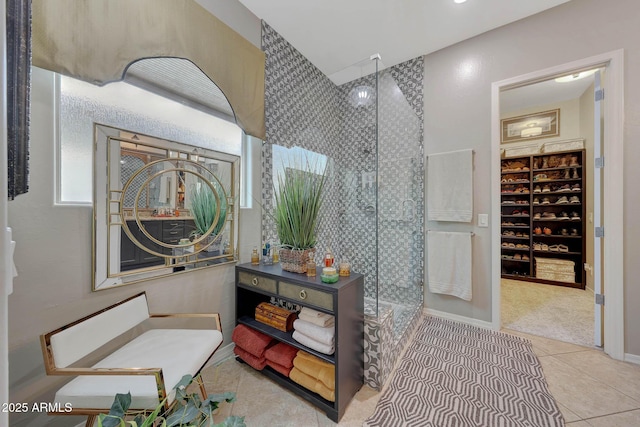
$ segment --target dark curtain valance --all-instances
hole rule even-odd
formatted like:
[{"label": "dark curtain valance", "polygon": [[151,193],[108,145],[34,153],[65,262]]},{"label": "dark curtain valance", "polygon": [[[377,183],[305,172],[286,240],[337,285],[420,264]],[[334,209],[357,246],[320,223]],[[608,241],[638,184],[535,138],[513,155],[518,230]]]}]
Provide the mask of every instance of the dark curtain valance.
[{"label": "dark curtain valance", "polygon": [[247,134],[263,139],[265,135],[264,110],[264,72],[265,56],[263,52],[192,0],[33,0],[33,65],[99,85],[120,80],[129,64],[143,58],[158,57],[175,57],[188,59],[200,68],[225,94],[234,111],[237,123]]}]

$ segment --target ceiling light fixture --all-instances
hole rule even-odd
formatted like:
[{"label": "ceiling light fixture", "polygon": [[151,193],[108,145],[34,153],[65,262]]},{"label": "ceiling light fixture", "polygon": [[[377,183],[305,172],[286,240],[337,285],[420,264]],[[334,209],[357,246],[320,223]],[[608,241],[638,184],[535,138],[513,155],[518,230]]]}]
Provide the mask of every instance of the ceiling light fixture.
[{"label": "ceiling light fixture", "polygon": [[538,136],[542,134],[542,127],[538,126],[535,125],[538,123],[530,123],[526,128],[521,131],[521,137],[525,138]]},{"label": "ceiling light fixture", "polygon": [[373,88],[367,85],[360,85],[353,88],[350,92],[349,97],[352,104],[357,107],[360,106],[366,106],[370,105],[373,101]]},{"label": "ceiling light fixture", "polygon": [[468,0],[455,0],[453,1],[457,4],[460,4],[465,2]]},{"label": "ceiling light fixture", "polygon": [[574,73],[566,76],[560,77],[555,79],[556,82],[560,83],[571,82],[577,80],[579,80],[585,78],[594,74],[599,69],[593,69],[591,70],[585,71],[577,73]]}]

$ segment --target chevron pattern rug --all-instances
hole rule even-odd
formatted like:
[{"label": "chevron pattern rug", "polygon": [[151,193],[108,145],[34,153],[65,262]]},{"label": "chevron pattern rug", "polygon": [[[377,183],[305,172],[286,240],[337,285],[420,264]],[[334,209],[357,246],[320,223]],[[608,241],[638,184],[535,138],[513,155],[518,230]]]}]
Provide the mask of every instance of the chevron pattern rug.
[{"label": "chevron pattern rug", "polygon": [[540,363],[533,351],[530,342],[521,338],[435,317],[426,317],[401,360],[373,415],[364,422],[365,427],[509,427],[513,426],[540,427],[564,426],[564,419],[554,399],[548,390]]}]

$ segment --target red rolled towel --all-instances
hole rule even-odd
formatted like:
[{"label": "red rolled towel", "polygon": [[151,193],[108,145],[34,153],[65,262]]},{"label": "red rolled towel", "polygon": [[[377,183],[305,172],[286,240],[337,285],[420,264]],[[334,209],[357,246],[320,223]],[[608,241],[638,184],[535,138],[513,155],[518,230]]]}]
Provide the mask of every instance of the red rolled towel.
[{"label": "red rolled towel", "polygon": [[290,372],[292,369],[292,367],[286,368],[288,367],[283,366],[268,359],[266,359],[266,364],[278,372],[287,377],[289,377]]},{"label": "red rolled towel", "polygon": [[257,358],[263,358],[266,349],[272,341],[272,338],[243,324],[239,324],[234,328],[232,335],[232,340],[236,345],[240,347],[245,351],[251,354]]},{"label": "red rolled towel", "polygon": [[250,353],[235,345],[234,349],[234,353],[237,355],[250,366],[257,370],[262,370],[266,365],[266,358],[262,357],[258,358],[254,356]]},{"label": "red rolled towel", "polygon": [[289,368],[289,369],[293,367],[293,360],[296,356],[298,352],[298,349],[287,344],[283,342],[281,342],[269,348],[265,351],[264,355],[267,359],[267,360],[275,363],[285,368]]}]

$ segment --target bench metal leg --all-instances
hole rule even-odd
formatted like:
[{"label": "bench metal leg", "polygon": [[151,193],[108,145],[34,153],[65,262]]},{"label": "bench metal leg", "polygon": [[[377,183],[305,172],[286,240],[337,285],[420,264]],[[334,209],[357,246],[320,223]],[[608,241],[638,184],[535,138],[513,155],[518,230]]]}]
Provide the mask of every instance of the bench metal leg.
[{"label": "bench metal leg", "polygon": [[86,422],[85,427],[93,427],[95,422],[96,416],[97,415],[89,415]]},{"label": "bench metal leg", "polygon": [[207,398],[207,392],[201,375],[196,376],[196,380],[198,383],[200,390],[201,395],[203,400]]}]

